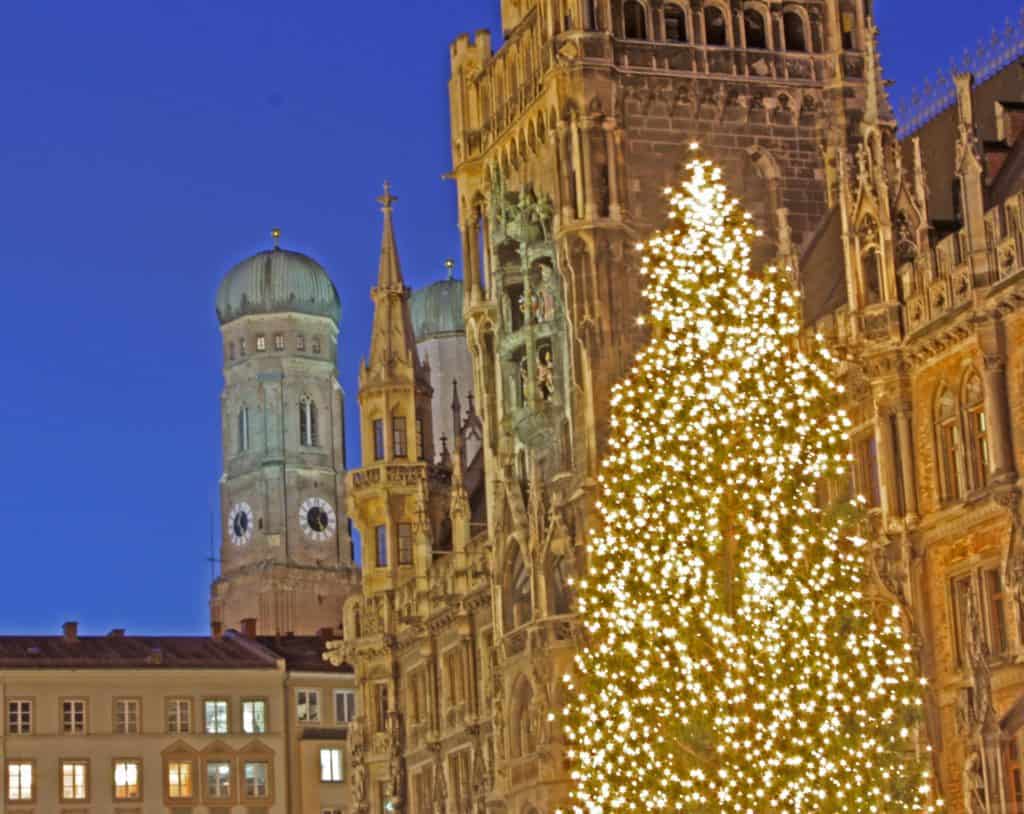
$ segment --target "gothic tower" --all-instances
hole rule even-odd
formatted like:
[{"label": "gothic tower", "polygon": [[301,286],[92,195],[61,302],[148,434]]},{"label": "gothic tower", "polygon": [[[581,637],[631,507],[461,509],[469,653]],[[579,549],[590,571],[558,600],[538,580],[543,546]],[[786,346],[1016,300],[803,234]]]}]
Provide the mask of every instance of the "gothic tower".
[{"label": "gothic tower", "polygon": [[258,634],[310,634],[340,625],[345,600],[358,586],[345,507],[344,395],[336,377],[340,306],[337,292],[325,270],[311,258],[276,246],[235,266],[221,282],[216,301],[223,340],[225,385],[221,400],[224,471],[221,481],[221,572],[211,589],[211,618],[214,628],[241,627],[243,620],[255,620]]},{"label": "gothic tower", "polygon": [[609,396],[643,337],[635,319],[644,306],[633,245],[664,222],[663,188],[677,181],[691,141],[723,168],[726,181],[765,233],[755,259],[789,261],[812,235],[838,186],[837,168],[825,160],[831,148],[859,139],[867,96],[870,3],[848,0],[501,0],[505,42],[495,53],[488,32],[458,38],[451,47],[450,95],[453,157],[464,259],[466,328],[483,426],[497,683],[492,690],[494,743],[490,800],[505,811],[549,811],[565,804],[568,785],[561,734],[545,714],[561,705],[559,676],[571,668],[575,639],[571,580],[585,569],[586,540],[596,521],[597,474],[607,432]]}]

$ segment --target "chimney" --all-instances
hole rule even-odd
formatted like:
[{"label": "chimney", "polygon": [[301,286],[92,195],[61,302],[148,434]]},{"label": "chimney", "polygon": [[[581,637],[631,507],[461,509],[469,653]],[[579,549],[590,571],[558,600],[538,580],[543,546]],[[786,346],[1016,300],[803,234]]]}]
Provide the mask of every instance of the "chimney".
[{"label": "chimney", "polygon": [[116,628],[111,630],[108,634],[108,638],[124,638],[125,634],[125,629]]},{"label": "chimney", "polygon": [[248,638],[255,638],[257,634],[257,620],[254,618],[246,618],[241,620],[240,624],[241,626],[241,634]]},{"label": "chimney", "polygon": [[78,621],[68,621],[63,624],[63,637],[66,642],[73,643],[78,641]]},{"label": "chimney", "polygon": [[211,621],[211,634],[212,638],[217,639],[221,638],[223,634],[223,623],[219,621]]}]

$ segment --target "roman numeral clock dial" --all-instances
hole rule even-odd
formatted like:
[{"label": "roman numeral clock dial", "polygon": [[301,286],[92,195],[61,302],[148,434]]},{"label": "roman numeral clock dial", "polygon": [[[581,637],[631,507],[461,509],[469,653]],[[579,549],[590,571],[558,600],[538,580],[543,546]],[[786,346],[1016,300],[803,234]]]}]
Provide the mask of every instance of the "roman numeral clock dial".
[{"label": "roman numeral clock dial", "polygon": [[254,521],[253,509],[245,502],[234,505],[228,517],[227,530],[229,539],[237,546],[243,546],[252,540]]},{"label": "roman numeral clock dial", "polygon": [[311,497],[303,502],[299,510],[299,523],[306,537],[316,542],[323,542],[331,538],[335,533],[337,521],[335,511],[328,502],[318,497]]}]

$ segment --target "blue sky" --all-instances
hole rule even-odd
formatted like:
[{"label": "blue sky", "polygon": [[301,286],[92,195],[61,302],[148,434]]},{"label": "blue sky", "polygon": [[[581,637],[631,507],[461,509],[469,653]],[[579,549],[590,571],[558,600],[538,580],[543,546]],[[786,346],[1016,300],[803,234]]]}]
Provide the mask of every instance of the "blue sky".
[{"label": "blue sky", "polygon": [[[375,198],[388,177],[400,198],[395,219],[406,278],[414,286],[441,277],[445,258],[458,255],[453,186],[441,177],[450,168],[447,104],[448,43],[460,32],[498,26],[497,0],[402,0],[401,4],[266,0],[37,0],[5,4],[0,60],[0,277],[5,312],[0,322],[0,525],[3,550],[0,632],[56,632],[64,619],[79,619],[85,632],[202,632],[207,629],[208,562],[219,465],[220,344],[212,300],[220,277],[234,262],[270,245],[269,229],[281,227],[285,246],[308,252],[327,266],[343,296],[341,376],[355,418],[356,367],[368,344],[369,292],[376,270],[380,228]],[[970,16],[953,0],[928,0],[928,15],[907,0],[878,0],[886,72],[898,97],[1019,8],[1006,0],[974,0]]]}]

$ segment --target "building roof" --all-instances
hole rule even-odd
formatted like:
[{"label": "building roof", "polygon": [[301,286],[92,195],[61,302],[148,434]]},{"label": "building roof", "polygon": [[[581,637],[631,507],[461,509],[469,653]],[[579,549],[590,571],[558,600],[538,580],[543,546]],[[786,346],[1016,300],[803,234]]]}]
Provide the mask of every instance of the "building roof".
[{"label": "building roof", "polygon": [[826,215],[804,251],[800,263],[804,318],[807,323],[812,324],[847,303],[846,269],[842,246],[842,222],[839,206],[834,206]]},{"label": "building roof", "polygon": [[279,656],[285,659],[287,670],[295,672],[320,672],[340,674],[352,674],[354,669],[349,665],[334,666],[322,658],[326,648],[326,639],[321,636],[304,636],[288,635],[279,637],[265,636],[256,637],[255,642]]},{"label": "building roof", "polygon": [[463,313],[463,281],[454,279],[445,279],[412,292],[410,299],[410,306],[414,332],[417,341],[421,342],[430,338],[456,333],[463,333],[465,329]]},{"label": "building roof", "polygon": [[0,669],[261,669],[275,669],[278,663],[275,654],[257,647],[239,637],[229,635],[221,638],[194,636],[131,636],[110,634],[106,636],[0,636]]},{"label": "building roof", "polygon": [[294,313],[328,317],[338,324],[341,318],[341,307],[338,292],[324,268],[313,259],[303,254],[276,247],[272,250],[259,253],[238,264],[229,271],[221,283],[216,296],[216,309],[221,325],[253,314]]}]

